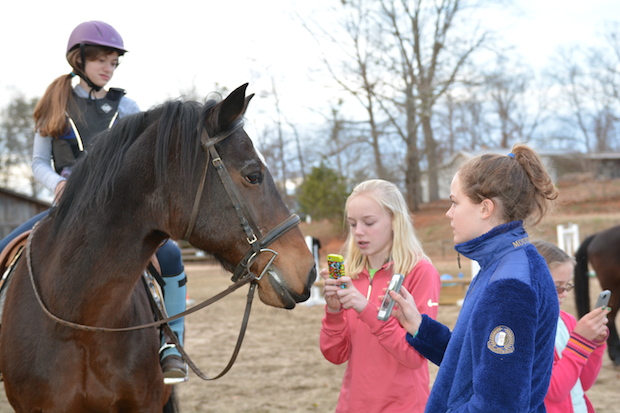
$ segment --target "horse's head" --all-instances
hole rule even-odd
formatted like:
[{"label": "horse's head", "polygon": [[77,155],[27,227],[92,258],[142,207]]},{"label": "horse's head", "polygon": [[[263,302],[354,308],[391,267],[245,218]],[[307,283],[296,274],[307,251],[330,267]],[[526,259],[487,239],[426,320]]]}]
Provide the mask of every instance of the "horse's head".
[{"label": "horse's head", "polygon": [[[202,105],[196,102],[170,101],[148,111],[124,118],[97,139],[87,156],[83,156],[74,173],[81,179],[69,180],[56,214],[54,238],[71,237],[71,231],[62,229],[75,228],[85,222],[96,222],[100,231],[96,235],[113,249],[120,239],[126,244],[123,253],[134,260],[139,272],[163,239],[186,239],[197,247],[214,255],[228,269],[241,276],[239,262],[256,275],[264,274],[258,282],[260,298],[268,305],[293,309],[295,303],[308,299],[310,287],[316,276],[313,258],[296,223],[281,198],[271,176],[242,127],[242,119],[251,96],[244,96],[247,85],[243,85],[219,103]],[[71,241],[79,245],[82,240],[72,237]]]},{"label": "horse's head", "polygon": [[207,104],[203,111],[200,128],[201,146],[192,178],[181,184],[195,197],[189,202],[184,201],[178,207],[186,218],[180,228],[184,234],[173,234],[185,238],[192,244],[214,255],[236,277],[241,277],[246,268],[257,276],[262,275],[258,281],[261,300],[265,303],[276,307],[293,308],[295,304],[308,298],[309,288],[317,275],[313,258],[297,225],[299,218],[291,215],[280,195],[268,169],[255,149],[251,140],[242,128],[242,119],[252,95],[245,97],[246,84],[233,91],[225,100],[213,105]]}]

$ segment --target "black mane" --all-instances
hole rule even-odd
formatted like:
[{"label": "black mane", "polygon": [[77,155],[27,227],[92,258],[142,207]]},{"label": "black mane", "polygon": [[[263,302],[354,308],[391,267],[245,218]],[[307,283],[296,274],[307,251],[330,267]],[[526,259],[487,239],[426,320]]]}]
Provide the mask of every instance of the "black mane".
[{"label": "black mane", "polygon": [[200,134],[208,111],[212,109],[214,105],[204,105],[190,101],[170,100],[150,110],[124,117],[111,128],[101,133],[94,139],[94,143],[85,155],[78,161],[66,186],[61,201],[56,209],[55,230],[70,224],[89,211],[103,211],[113,196],[115,184],[126,162],[134,162],[138,159],[127,159],[126,154],[136,145],[141,145],[138,152],[153,150],[154,145],[154,174],[152,178],[158,187],[166,182],[170,152],[174,150],[181,165],[186,166],[179,172],[185,175],[181,177],[185,182],[193,172],[195,163],[200,149]]}]

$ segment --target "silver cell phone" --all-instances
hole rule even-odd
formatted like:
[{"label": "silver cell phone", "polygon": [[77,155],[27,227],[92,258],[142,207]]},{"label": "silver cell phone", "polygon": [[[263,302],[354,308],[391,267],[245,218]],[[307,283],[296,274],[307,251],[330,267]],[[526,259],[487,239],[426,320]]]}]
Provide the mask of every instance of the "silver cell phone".
[{"label": "silver cell phone", "polygon": [[595,308],[606,307],[608,306],[609,300],[611,295],[611,291],[609,290],[603,290],[599,295],[596,303]]},{"label": "silver cell phone", "polygon": [[390,295],[388,291],[394,291],[398,293],[402,285],[404,279],[404,275],[397,273],[395,273],[390,281],[388,288],[384,297],[380,308],[378,314],[377,318],[382,321],[386,321],[390,316],[395,302]]}]

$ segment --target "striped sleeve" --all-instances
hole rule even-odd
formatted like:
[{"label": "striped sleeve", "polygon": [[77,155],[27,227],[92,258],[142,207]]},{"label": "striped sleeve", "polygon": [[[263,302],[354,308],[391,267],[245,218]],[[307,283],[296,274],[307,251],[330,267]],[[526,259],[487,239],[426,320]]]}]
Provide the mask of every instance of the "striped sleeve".
[{"label": "striped sleeve", "polygon": [[593,342],[585,338],[574,332],[572,332],[568,341],[566,348],[572,351],[581,357],[587,359],[590,355],[598,346]]}]

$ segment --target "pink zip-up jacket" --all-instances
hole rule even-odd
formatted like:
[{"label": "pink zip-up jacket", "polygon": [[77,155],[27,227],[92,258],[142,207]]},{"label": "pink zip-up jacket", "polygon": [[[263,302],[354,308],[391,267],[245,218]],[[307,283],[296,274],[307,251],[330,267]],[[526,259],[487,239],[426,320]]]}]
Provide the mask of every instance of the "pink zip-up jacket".
[{"label": "pink zip-up jacket", "polygon": [[[384,295],[384,290],[388,285],[392,275],[391,262],[377,271],[371,281],[366,270],[359,274],[359,278],[352,281],[355,287],[363,294],[369,297],[369,303],[359,315],[354,309],[341,310],[338,314],[327,311],[323,319],[320,337],[320,348],[325,358],[335,364],[348,363],[343,379],[336,411],[338,413],[374,413],[423,412],[430,392],[428,362],[405,339],[406,331],[393,316],[384,322],[377,319],[378,309],[381,303],[378,297]],[[441,284],[439,274],[432,264],[426,260],[421,260],[410,273],[405,276],[403,284],[407,290],[411,292],[421,313],[436,319]]]},{"label": "pink zip-up jacket", "polygon": [[598,375],[602,365],[602,360],[606,346],[605,341],[599,343],[586,339],[573,331],[577,323],[576,319],[570,314],[561,310],[559,315],[570,333],[569,341],[560,358],[556,350],[554,356],[554,361],[550,385],[544,403],[548,413],[574,413],[570,392],[579,377],[583,388],[585,401],[588,409],[588,413],[593,413],[594,409],[585,392],[592,387]]}]

